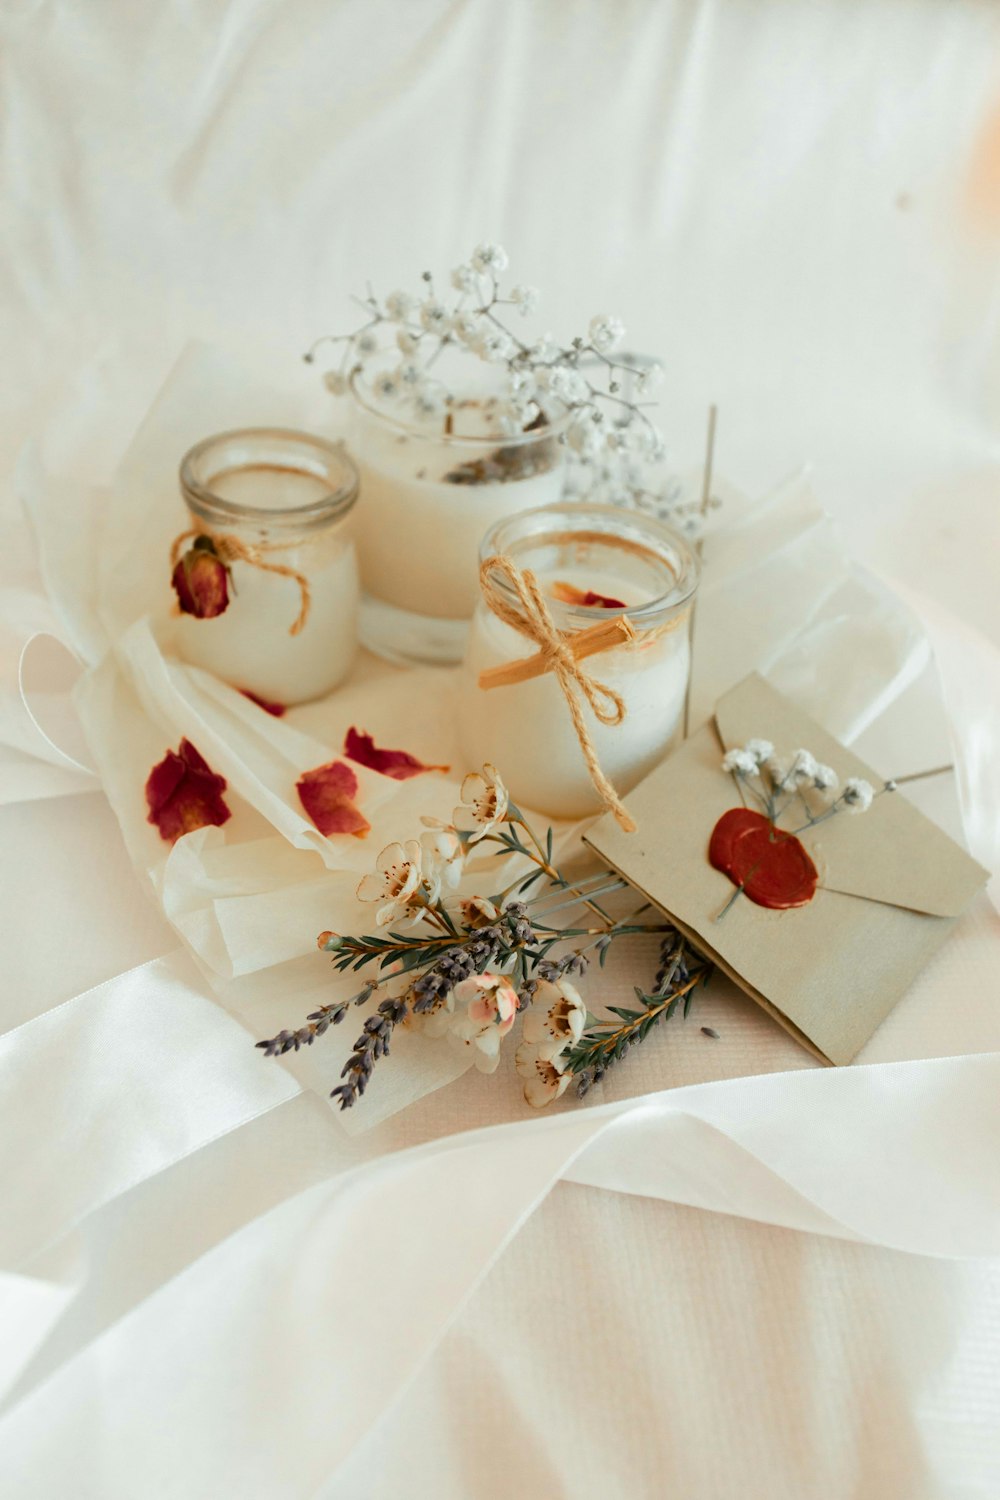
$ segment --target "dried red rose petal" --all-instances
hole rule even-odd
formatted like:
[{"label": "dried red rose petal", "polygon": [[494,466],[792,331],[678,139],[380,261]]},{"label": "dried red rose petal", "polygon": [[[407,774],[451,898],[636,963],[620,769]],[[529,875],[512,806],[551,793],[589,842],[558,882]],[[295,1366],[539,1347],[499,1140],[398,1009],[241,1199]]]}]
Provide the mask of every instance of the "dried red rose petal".
[{"label": "dried red rose petal", "polygon": [[402,750],[390,750],[377,747],[371,735],[352,726],[345,736],[344,753],[352,760],[387,777],[398,780],[405,780],[423,773],[433,771],[447,772],[450,768],[444,765],[425,765],[410,753]]},{"label": "dried red rose petal", "polygon": [[731,879],[752,902],[768,908],[781,910],[802,906],[813,900],[818,884],[818,872],[809,854],[796,836],[773,826],[763,814],[752,809],[741,807],[727,811],[718,821],[712,833],[709,849],[709,862]]},{"label": "dried red rose petal", "polygon": [[267,700],[246,689],[241,689],[240,692],[251,701],[267,713],[276,717],[282,717],[287,711],[285,705]]},{"label": "dried red rose petal", "polygon": [[556,581],[551,587],[552,596],[561,602],[586,607],[598,607],[612,609],[624,609],[628,607],[623,601],[589,590],[583,591],[573,584]]},{"label": "dried red rose petal", "polygon": [[214,618],[225,612],[229,605],[228,582],[228,569],[208,537],[199,536],[177,562],[171,580],[179,601],[181,611],[201,619]]},{"label": "dried red rose petal", "polygon": [[356,837],[366,837],[371,825],[354,803],[359,786],[355,772],[343,762],[335,761],[304,773],[297,783],[297,790],[304,809],[319,831],[326,836],[334,834],[350,834]]},{"label": "dried red rose petal", "polygon": [[182,739],[178,752],[168,750],[164,759],[151,770],[145,786],[149,822],[157,827],[162,838],[173,843],[182,835],[204,826],[220,826],[230,819],[231,813],[222,796],[227,786],[226,780],[212,771],[195,747],[186,739]]}]

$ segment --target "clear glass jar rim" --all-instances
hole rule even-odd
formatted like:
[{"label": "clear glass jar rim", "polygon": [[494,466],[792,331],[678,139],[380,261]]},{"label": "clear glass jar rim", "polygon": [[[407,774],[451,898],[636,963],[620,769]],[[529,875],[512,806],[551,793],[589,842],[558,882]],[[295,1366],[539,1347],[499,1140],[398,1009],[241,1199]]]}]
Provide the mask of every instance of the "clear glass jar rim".
[{"label": "clear glass jar rim", "polygon": [[[641,604],[616,610],[639,628],[648,628],[690,603],[700,583],[701,565],[697,551],[683,535],[655,518],[621,507],[569,502],[523,511],[502,519],[487,531],[480,548],[481,565],[523,543],[530,546],[540,545],[575,530],[588,535],[588,527],[597,527],[597,535],[614,545],[617,533],[629,526],[650,543],[642,549],[674,574],[674,588]],[[579,617],[586,625],[610,616],[606,606],[567,605],[561,601],[547,601],[554,615],[564,618]],[[513,597],[508,584],[501,578],[495,582]]]},{"label": "clear glass jar rim", "polygon": [[515,447],[528,445],[559,437],[570,423],[573,413],[569,410],[538,428],[511,434],[499,432],[491,435],[466,435],[436,431],[430,427],[408,422],[391,414],[368,398],[360,379],[362,372],[361,367],[355,367],[350,373],[348,380],[351,395],[357,405],[389,427],[408,436],[453,446],[488,451],[501,447]]},{"label": "clear glass jar rim", "polygon": [[[236,524],[249,522],[309,531],[327,524],[347,512],[357,500],[359,485],[358,470],[341,442],[327,440],[301,430],[273,427],[232,429],[205,437],[187,451],[179,467],[180,489],[187,504],[201,519]],[[221,466],[208,478],[199,477],[198,469],[213,452],[241,442],[269,447],[269,458],[288,458],[286,463],[270,463],[270,467],[330,482],[329,492],[303,505],[287,507],[261,507],[230,500],[212,490],[212,480],[221,474],[264,468],[263,459]],[[302,464],[302,450],[311,451],[320,461],[322,472]],[[334,482],[333,475],[342,476],[339,484]]]}]

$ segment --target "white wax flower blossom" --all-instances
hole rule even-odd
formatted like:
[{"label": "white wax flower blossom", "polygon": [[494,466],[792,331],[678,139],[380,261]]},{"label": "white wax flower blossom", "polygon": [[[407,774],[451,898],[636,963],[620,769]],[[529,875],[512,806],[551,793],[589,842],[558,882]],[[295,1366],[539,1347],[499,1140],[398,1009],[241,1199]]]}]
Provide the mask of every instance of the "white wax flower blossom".
[{"label": "white wax flower blossom", "polygon": [[575,1045],[583,1034],[587,1012],[585,1003],[576,988],[566,978],[553,981],[539,981],[535,989],[532,1006],[525,1016],[522,1033],[523,1041],[538,1049],[539,1055],[547,1053],[550,1058]]},{"label": "white wax flower blossom", "polygon": [[379,901],[383,903],[376,914],[376,924],[382,927],[401,920],[420,918],[419,900],[422,875],[422,845],[415,840],[408,840],[403,844],[396,842],[390,844],[381,851],[376,862],[376,872],[363,877],[357,888],[358,899],[365,901]]},{"label": "white wax flower blossom", "polygon": [[411,356],[419,350],[419,337],[407,329],[401,328],[396,332],[396,343],[401,353],[406,356]]},{"label": "white wax flower blossom", "polygon": [[417,304],[415,297],[405,291],[397,290],[388,295],[385,302],[386,313],[390,320],[397,322],[404,322],[415,312]]},{"label": "white wax flower blossom", "polygon": [[540,300],[540,293],[536,287],[519,284],[513,287],[510,294],[511,300],[518,308],[522,316],[527,316],[536,309]]},{"label": "white wax flower blossom", "polygon": [[330,370],[324,373],[323,379],[326,389],[334,395],[339,396],[345,394],[348,388],[348,380],[342,372]]},{"label": "white wax flower blossom", "polygon": [[852,777],[845,781],[841,798],[848,811],[855,813],[865,812],[871,807],[874,797],[874,789],[868,781],[862,778]]},{"label": "white wax flower blossom", "polygon": [[483,333],[478,343],[478,352],[483,359],[490,362],[503,363],[510,359],[514,352],[515,346],[513,339],[503,329],[489,329]]},{"label": "white wax flower blossom", "polygon": [[774,753],[774,746],[769,740],[758,738],[750,738],[744,748],[748,753],[754,757],[758,767],[767,762]]},{"label": "white wax flower blossom", "polygon": [[463,293],[473,292],[477,285],[477,273],[473,266],[467,263],[463,263],[452,270],[450,279],[453,289]]},{"label": "white wax flower blossom", "polygon": [[591,319],[589,326],[589,341],[595,349],[602,353],[609,353],[619,346],[625,336],[625,327],[617,317],[606,314],[600,314]]},{"label": "white wax flower blossom", "polygon": [[734,748],[725,753],[722,762],[722,767],[725,772],[739,774],[747,776],[754,775],[758,769],[758,761],[752,752],[747,748]]},{"label": "white wax flower blossom", "polygon": [[509,263],[506,251],[499,244],[484,242],[477,246],[471,257],[472,266],[481,273],[495,276],[506,270]]},{"label": "white wax flower blossom", "polygon": [[813,779],[813,785],[817,790],[828,791],[835,791],[839,784],[839,778],[833,768],[823,763],[817,763]]},{"label": "white wax flower blossom", "polygon": [[452,322],[451,315],[443,303],[434,299],[429,299],[422,303],[420,310],[420,321],[426,330],[438,336],[443,336],[451,330]]},{"label": "white wax flower blossom", "polygon": [[[456,1011],[448,1030],[448,1037],[451,1044],[459,1049],[471,1051],[473,1063],[477,1070],[484,1073],[493,1073],[498,1065],[501,1041],[514,1024],[518,1007],[517,993],[506,976],[485,972],[462,981],[454,987]],[[458,1012],[459,1004],[468,1008]]]},{"label": "white wax flower blossom", "polygon": [[457,830],[470,833],[469,843],[475,843],[489,833],[504,820],[509,806],[509,794],[496,768],[491,763],[486,763],[481,773],[472,773],[463,780],[461,792],[462,803],[453,811],[454,824]]},{"label": "white wax flower blossom", "polygon": [[447,827],[422,834],[420,841],[422,852],[422,884],[431,902],[437,902],[445,891],[452,891],[456,889],[460,881],[464,864],[464,846],[456,833]]},{"label": "white wax flower blossom", "polygon": [[378,338],[372,329],[364,329],[357,334],[354,339],[354,347],[357,354],[363,357],[367,357],[375,353],[378,348]]},{"label": "white wax flower blossom", "polygon": [[515,1052],[515,1063],[518,1074],[524,1081],[523,1091],[526,1102],[537,1108],[543,1107],[560,1097],[569,1085],[572,1075],[567,1071],[568,1059],[562,1054],[550,1056],[546,1047],[522,1041]]}]

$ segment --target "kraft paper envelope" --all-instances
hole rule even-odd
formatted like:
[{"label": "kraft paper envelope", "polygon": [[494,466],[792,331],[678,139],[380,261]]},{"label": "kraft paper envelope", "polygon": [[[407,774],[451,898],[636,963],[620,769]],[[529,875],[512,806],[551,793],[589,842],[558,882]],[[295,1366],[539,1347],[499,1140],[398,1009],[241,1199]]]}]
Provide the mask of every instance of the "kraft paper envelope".
[{"label": "kraft paper envelope", "polygon": [[[680,929],[805,1046],[823,1061],[845,1065],[858,1054],[988,878],[987,872],[898,792],[880,794],[864,814],[841,812],[799,836],[819,872],[819,888],[810,904],[789,910],[770,910],[740,895],[719,919],[736,886],[708,861],[709,840],[719,816],[742,802],[733,778],[721,770],[722,753],[755,737],[771,741],[780,756],[804,747],[836,771],[841,780],[858,775],[880,789],[886,780],[838,742],[755,673],[718,700],[713,720],[683,744],[630,794],[627,804],[639,828],[625,834],[609,814],[583,835],[587,843],[675,922]],[[791,830],[798,826],[786,816],[777,825]]]}]

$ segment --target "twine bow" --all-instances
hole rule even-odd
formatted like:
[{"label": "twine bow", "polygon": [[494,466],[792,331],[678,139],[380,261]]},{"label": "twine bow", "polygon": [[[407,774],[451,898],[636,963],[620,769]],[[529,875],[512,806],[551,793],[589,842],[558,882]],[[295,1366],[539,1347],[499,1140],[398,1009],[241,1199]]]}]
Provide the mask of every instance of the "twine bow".
[{"label": "twine bow", "polygon": [[[555,677],[564,696],[593,785],[604,804],[627,833],[637,827],[602,768],[583,714],[582,699],[600,723],[610,726],[621,724],[626,714],[625,702],[615,690],[591,677],[580,665],[582,659],[636,639],[636,630],[623,615],[567,635],[558,630],[537,580],[531,570],[520,571],[509,557],[499,554],[481,564],[480,581],[485,603],[499,619],[535,643],[538,649],[534,655],[482,671],[477,684],[484,689],[509,685],[551,672]],[[501,584],[506,584],[517,599],[516,607],[506,596]]]},{"label": "twine bow", "polygon": [[193,538],[205,536],[209,539],[222,562],[227,564],[238,560],[264,571],[292,579],[298,584],[301,599],[299,612],[288,633],[294,637],[303,630],[308,618],[311,602],[309,582],[302,573],[286,565],[266,561],[261,553],[282,550],[299,545],[299,542],[277,543],[254,546],[231,534],[215,532],[204,526],[187,529],[176,537],[171,547],[171,568],[175,567],[186,542]]}]

